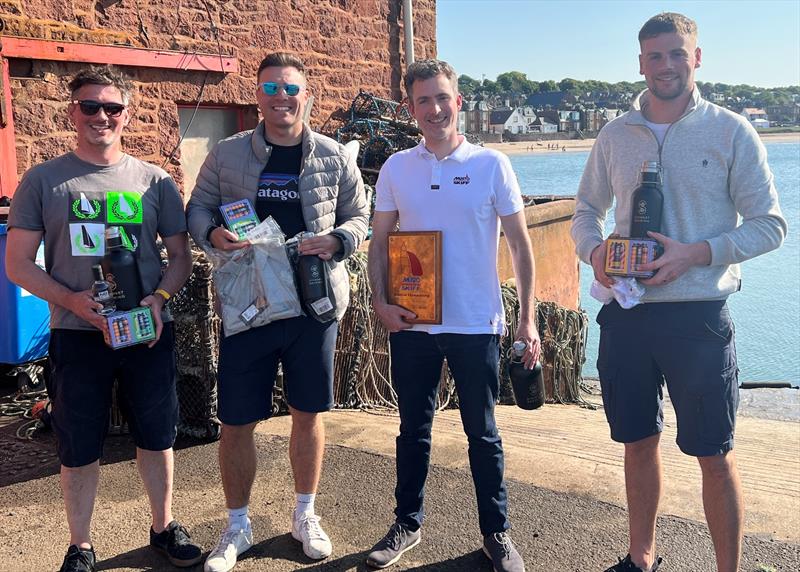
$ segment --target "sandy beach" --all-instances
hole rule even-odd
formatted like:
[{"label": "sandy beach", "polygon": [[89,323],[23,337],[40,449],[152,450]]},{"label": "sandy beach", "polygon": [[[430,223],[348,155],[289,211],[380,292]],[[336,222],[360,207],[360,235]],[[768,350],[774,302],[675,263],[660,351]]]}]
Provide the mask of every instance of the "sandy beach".
[{"label": "sandy beach", "polygon": [[[571,140],[543,141],[530,141],[495,143],[485,143],[486,147],[500,151],[508,155],[529,154],[553,153],[583,151],[590,151],[595,139],[579,139]],[[796,143],[800,142],[800,132],[795,132],[791,133],[775,133],[761,134],[762,140],[766,143]],[[552,145],[558,143],[559,149],[548,149],[548,144]]]},{"label": "sandy beach", "polygon": [[[485,147],[497,150],[509,155],[554,153],[584,151],[590,151],[595,139],[578,139],[576,140],[536,141],[508,142],[500,143],[484,143]],[[558,144],[558,149],[548,149],[548,145]]]}]

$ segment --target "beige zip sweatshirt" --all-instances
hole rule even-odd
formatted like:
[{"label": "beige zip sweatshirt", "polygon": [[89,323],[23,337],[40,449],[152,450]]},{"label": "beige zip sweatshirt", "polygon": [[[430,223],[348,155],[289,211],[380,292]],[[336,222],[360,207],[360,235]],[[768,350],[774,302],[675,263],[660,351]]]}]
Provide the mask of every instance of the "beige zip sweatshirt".
[{"label": "beige zip sweatshirt", "polygon": [[660,161],[663,171],[663,195],[662,234],[684,243],[707,241],[711,250],[711,265],[703,267],[693,267],[678,279],[664,286],[648,286],[643,302],[690,301],[723,299],[740,288],[741,278],[739,263],[774,249],[781,245],[787,231],[787,224],[781,212],[765,149],[758,135],[745,118],[704,100],[696,88],[683,116],[670,126],[661,146],[647,125],[641,111],[649,96],[646,90],[634,100],[630,111],[613,120],[601,130],[587,162],[579,188],[571,232],[579,258],[589,265],[591,252],[602,242],[605,217],[613,205],[616,225],[614,232],[627,237],[630,228],[632,195],[637,183],[643,161]]}]

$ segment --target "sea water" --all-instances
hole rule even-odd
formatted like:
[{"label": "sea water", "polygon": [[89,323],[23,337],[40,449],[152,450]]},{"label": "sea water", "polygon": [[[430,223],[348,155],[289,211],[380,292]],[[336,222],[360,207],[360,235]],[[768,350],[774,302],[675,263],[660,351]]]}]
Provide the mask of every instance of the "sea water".
[{"label": "sea water", "polygon": [[[740,381],[788,381],[796,386],[800,384],[800,143],[766,143],[770,167],[774,174],[781,207],[789,225],[789,234],[781,248],[746,262],[742,264],[742,290],[729,297],[729,306],[736,328],[736,343],[740,369]],[[575,195],[589,152],[555,152],[546,154],[514,155],[510,157],[524,195]],[[588,265],[580,264],[581,305],[589,316],[589,332],[583,376],[597,377],[596,363],[599,337],[599,329],[595,320],[601,304],[588,295],[593,273]],[[606,236],[613,227],[613,221],[610,215],[606,227]]]}]

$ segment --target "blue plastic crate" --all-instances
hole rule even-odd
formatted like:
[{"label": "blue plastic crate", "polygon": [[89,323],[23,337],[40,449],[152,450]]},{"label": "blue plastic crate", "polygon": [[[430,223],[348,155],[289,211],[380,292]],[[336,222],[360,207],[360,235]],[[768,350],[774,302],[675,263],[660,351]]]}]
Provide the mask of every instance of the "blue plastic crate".
[{"label": "blue plastic crate", "polygon": [[[9,364],[21,364],[42,358],[47,355],[49,339],[49,308],[47,302],[10,282],[6,274],[5,257],[7,233],[7,225],[0,223],[0,363]],[[44,268],[44,247],[40,245],[36,258],[38,264]]]}]

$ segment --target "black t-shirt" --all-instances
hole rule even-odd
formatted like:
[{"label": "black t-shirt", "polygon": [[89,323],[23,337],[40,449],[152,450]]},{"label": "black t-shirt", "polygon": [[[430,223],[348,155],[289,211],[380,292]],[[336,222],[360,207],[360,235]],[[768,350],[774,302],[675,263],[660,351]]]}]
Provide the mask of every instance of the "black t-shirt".
[{"label": "black t-shirt", "polygon": [[272,216],[285,234],[288,239],[299,233],[307,229],[302,214],[298,184],[302,161],[302,143],[292,146],[278,146],[268,142],[272,149],[269,161],[260,176],[255,208],[259,219],[263,221],[267,216]]}]

